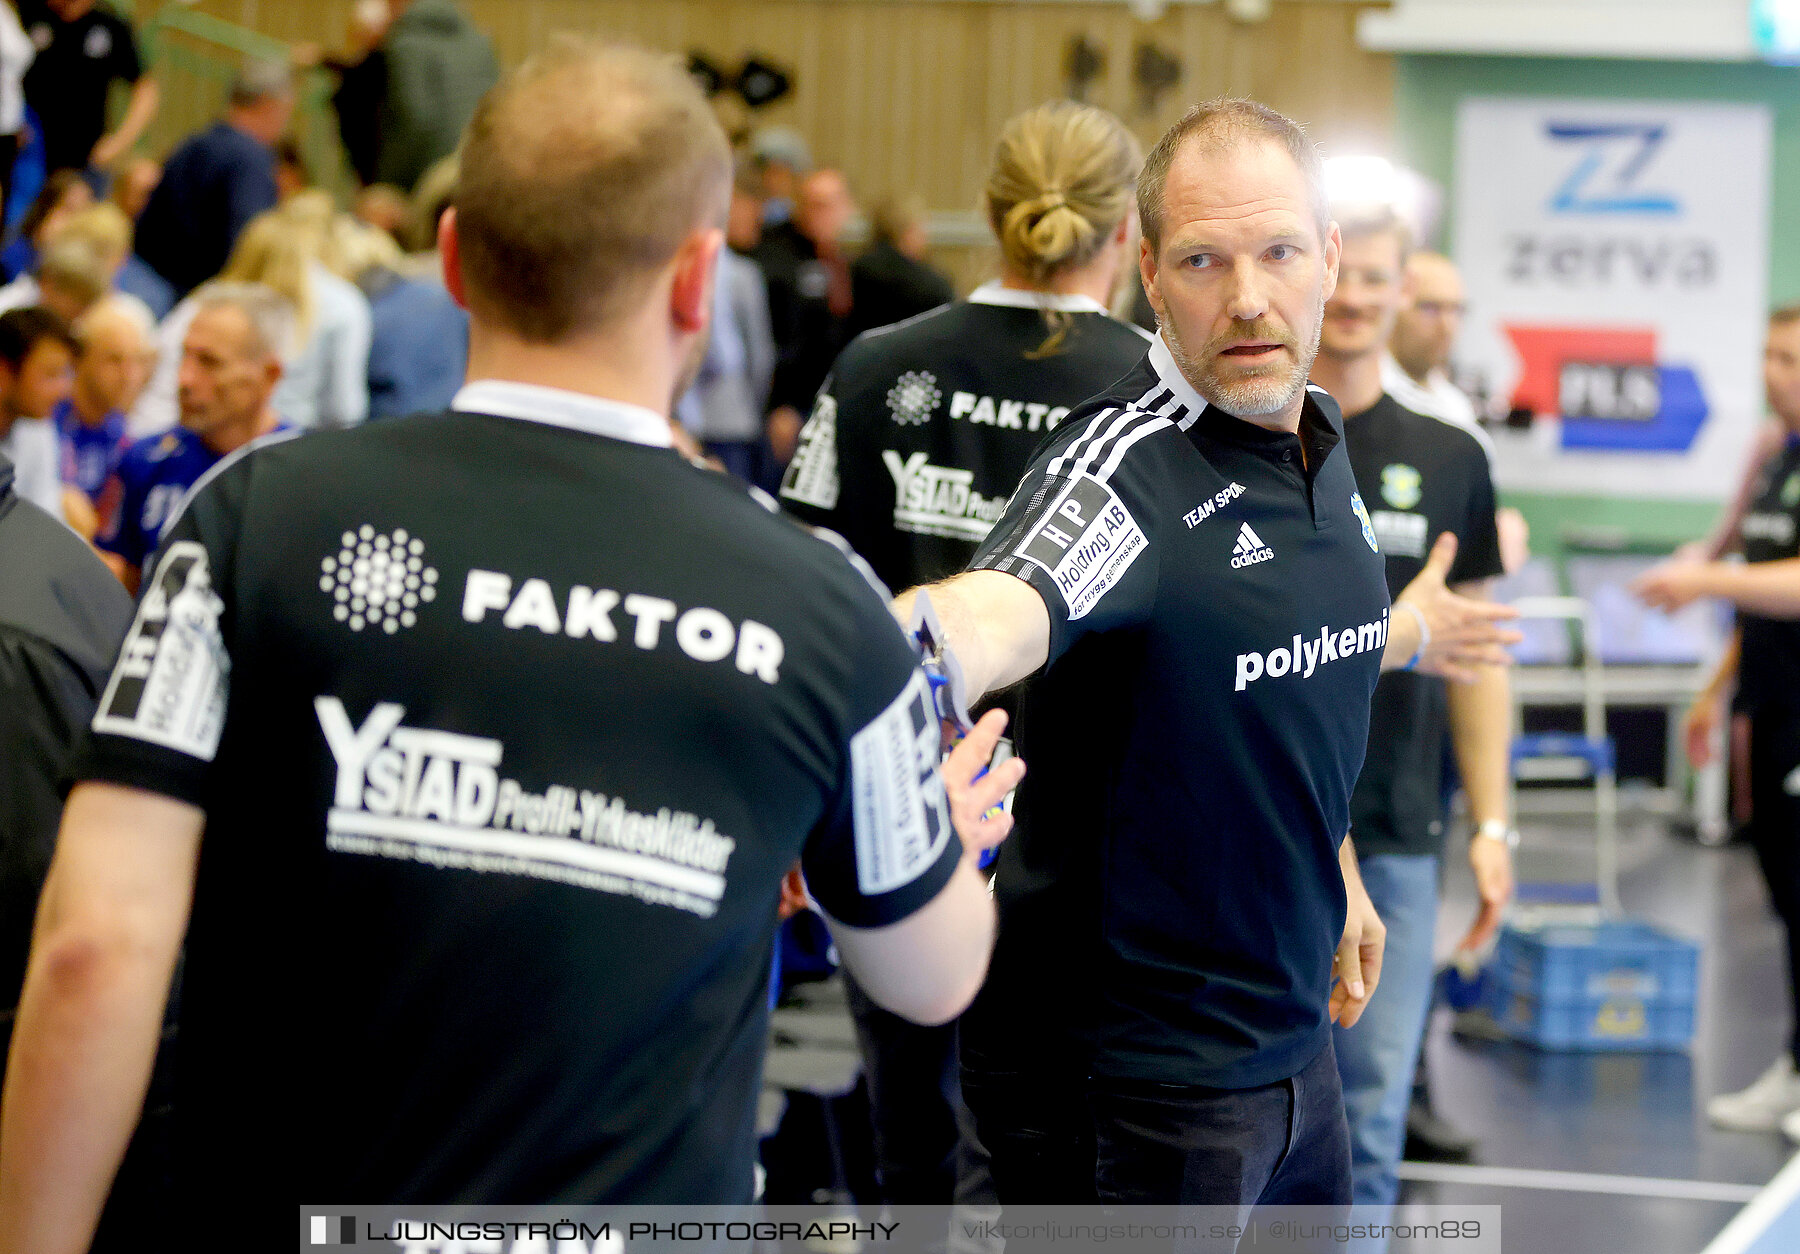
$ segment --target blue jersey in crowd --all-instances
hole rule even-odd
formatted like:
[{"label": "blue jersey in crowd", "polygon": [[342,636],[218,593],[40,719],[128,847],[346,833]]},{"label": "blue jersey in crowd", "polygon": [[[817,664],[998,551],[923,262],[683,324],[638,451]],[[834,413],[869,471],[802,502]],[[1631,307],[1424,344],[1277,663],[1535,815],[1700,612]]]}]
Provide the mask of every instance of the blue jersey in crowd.
[{"label": "blue jersey in crowd", "polygon": [[110,412],[99,426],[88,426],[76,415],[72,401],[65,399],[51,412],[62,447],[64,483],[77,487],[91,499],[98,502],[103,489],[119,463],[126,446],[126,417],[121,411]]},{"label": "blue jersey in crowd", "polygon": [[[198,434],[180,426],[129,445],[115,470],[117,507],[97,538],[98,546],[141,568],[158,543],[163,532],[189,488],[223,458],[212,450]],[[292,430],[285,422],[274,429],[279,432]]]}]

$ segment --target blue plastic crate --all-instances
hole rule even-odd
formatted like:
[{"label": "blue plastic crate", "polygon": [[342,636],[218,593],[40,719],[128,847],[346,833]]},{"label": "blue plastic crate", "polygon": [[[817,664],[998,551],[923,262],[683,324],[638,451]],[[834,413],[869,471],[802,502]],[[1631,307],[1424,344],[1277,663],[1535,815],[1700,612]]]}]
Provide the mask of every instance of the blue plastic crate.
[{"label": "blue plastic crate", "polygon": [[1493,963],[1489,1007],[1501,1028],[1514,1038],[1548,1050],[1589,1051],[1686,1049],[1693,1035],[1699,946],[1642,922],[1622,921],[1590,925],[1551,925],[1526,929],[1509,925],[1502,930]]}]

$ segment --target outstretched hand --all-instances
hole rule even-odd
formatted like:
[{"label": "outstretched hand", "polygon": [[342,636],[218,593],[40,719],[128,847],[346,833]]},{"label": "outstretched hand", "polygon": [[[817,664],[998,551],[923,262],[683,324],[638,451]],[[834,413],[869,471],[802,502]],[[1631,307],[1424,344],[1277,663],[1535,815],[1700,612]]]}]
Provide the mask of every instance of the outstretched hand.
[{"label": "outstretched hand", "polygon": [[1630,591],[1651,608],[1672,613],[1706,595],[1706,581],[1711,572],[1710,563],[1683,561],[1678,558],[1658,565],[1631,582]]},{"label": "outstretched hand", "polygon": [[953,824],[967,856],[975,857],[1000,844],[1012,829],[1012,815],[995,809],[1023,778],[1026,766],[1020,758],[1011,758],[977,777],[990,764],[1008,719],[1004,711],[991,709],[941,763],[940,772],[947,793]]},{"label": "outstretched hand", "polygon": [[1446,582],[1457,553],[1457,538],[1447,531],[1435,542],[1423,571],[1395,599],[1419,610],[1428,628],[1428,639],[1416,670],[1458,682],[1475,682],[1483,667],[1510,665],[1511,659],[1506,649],[1524,639],[1518,631],[1502,625],[1517,618],[1517,611],[1507,606],[1464,597],[1450,590]]}]

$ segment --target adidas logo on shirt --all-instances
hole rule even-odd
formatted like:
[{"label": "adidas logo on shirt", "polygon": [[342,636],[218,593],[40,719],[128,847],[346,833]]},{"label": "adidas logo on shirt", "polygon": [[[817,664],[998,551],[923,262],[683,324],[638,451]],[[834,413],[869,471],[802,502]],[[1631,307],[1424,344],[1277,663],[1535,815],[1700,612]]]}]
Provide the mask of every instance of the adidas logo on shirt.
[{"label": "adidas logo on shirt", "polygon": [[1242,524],[1233,552],[1231,566],[1235,569],[1239,569],[1272,559],[1274,555],[1273,550],[1266,545],[1247,522]]}]

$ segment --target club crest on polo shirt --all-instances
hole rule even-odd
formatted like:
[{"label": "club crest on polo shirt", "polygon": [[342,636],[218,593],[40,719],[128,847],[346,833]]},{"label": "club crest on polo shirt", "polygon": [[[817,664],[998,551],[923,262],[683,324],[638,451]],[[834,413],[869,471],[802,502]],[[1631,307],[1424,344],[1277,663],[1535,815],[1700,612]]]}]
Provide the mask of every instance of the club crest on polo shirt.
[{"label": "club crest on polo shirt", "polygon": [[943,397],[935,376],[927,371],[909,371],[902,374],[886,395],[886,402],[894,421],[901,426],[926,424]]},{"label": "club crest on polo shirt", "polygon": [[1422,476],[1416,468],[1405,464],[1391,464],[1381,471],[1381,492],[1384,500],[1396,509],[1409,510],[1417,506],[1422,496]]},{"label": "club crest on polo shirt", "polygon": [[1350,499],[1352,509],[1360,524],[1364,538],[1371,551],[1379,553],[1380,549],[1371,519],[1359,492],[1353,492]]},{"label": "club crest on polo shirt", "polygon": [[438,571],[424,562],[425,545],[421,539],[402,528],[383,533],[369,524],[343,532],[339,550],[322,558],[319,588],[333,599],[332,617],[355,632],[377,628],[390,635],[416,624],[419,607],[435,599]]}]

